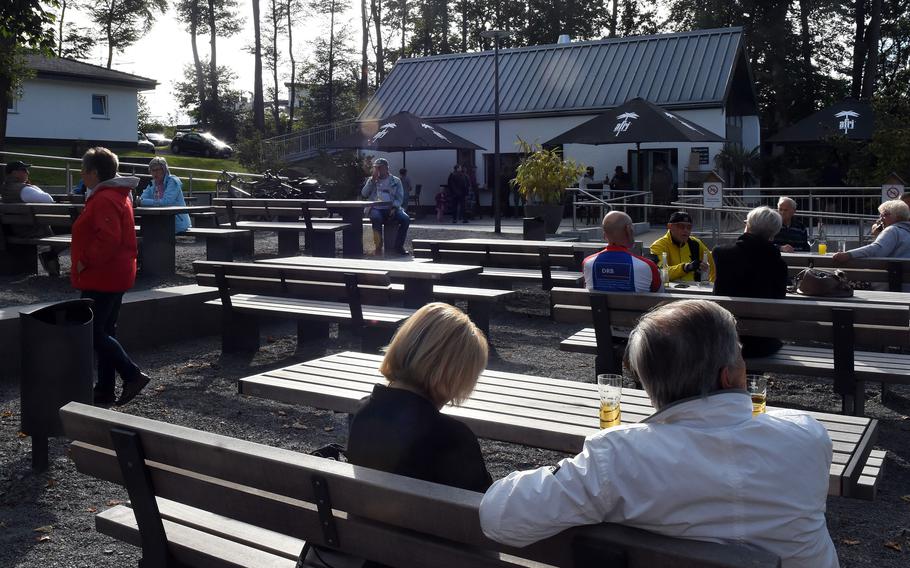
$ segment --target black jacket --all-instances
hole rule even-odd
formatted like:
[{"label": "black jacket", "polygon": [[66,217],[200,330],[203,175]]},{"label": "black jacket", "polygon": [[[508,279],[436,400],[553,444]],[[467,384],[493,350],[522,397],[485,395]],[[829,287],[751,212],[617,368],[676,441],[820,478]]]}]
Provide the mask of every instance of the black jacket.
[{"label": "black jacket", "polygon": [[[734,244],[719,246],[713,250],[716,274],[714,289],[715,295],[761,298],[785,298],[789,279],[787,266],[777,248],[773,243],[745,232]],[[778,340],[771,338],[741,337],[744,357],[755,357],[768,355],[778,350],[782,344]]]}]

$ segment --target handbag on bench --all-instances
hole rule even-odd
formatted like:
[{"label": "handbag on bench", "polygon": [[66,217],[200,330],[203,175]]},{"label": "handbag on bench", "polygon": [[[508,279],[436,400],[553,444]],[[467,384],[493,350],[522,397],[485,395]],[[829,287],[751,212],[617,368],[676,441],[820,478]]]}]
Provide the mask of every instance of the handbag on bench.
[{"label": "handbag on bench", "polygon": [[853,297],[853,289],[848,278],[843,271],[834,269],[807,268],[801,271],[796,278],[796,292],[808,296],[831,297]]}]

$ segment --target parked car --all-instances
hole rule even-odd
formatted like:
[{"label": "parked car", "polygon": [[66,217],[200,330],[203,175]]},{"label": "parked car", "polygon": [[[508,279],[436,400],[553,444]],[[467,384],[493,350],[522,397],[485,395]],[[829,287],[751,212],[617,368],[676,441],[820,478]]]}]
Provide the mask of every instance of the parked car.
[{"label": "parked car", "polygon": [[176,154],[185,153],[190,153],[202,155],[208,157],[220,157],[225,158],[230,157],[233,153],[233,148],[209,133],[189,132],[176,134],[170,146],[172,153]]},{"label": "parked car", "polygon": [[169,146],[173,140],[164,136],[166,135],[159,133],[145,133],[146,139],[151,142],[156,146]]},{"label": "parked car", "polygon": [[140,151],[154,153],[156,152],[154,144],[146,138],[145,134],[138,132],[138,139],[137,146]]}]

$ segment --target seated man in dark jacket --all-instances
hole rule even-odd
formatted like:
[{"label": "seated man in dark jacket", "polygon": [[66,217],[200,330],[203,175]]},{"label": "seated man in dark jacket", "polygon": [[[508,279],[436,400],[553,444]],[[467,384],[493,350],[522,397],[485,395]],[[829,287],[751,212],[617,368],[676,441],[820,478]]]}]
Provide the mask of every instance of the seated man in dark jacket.
[{"label": "seated man in dark jacket", "polygon": [[810,251],[810,246],[808,242],[808,235],[806,227],[800,222],[794,219],[796,211],[796,202],[789,197],[781,196],[778,202],[777,208],[782,220],[782,224],[780,229],[773,239],[775,245],[779,248],[781,252],[790,252],[799,251],[806,252]]},{"label": "seated man in dark jacket", "polygon": [[[715,295],[761,298],[782,298],[786,296],[788,281],[788,269],[772,239],[779,232],[781,225],[781,214],[768,207],[764,206],[751,210],[747,217],[745,231],[734,244],[715,247],[713,254],[716,272],[714,291]],[[750,337],[741,337],[744,358],[758,357],[772,354],[782,346],[781,342],[774,338]]]}]

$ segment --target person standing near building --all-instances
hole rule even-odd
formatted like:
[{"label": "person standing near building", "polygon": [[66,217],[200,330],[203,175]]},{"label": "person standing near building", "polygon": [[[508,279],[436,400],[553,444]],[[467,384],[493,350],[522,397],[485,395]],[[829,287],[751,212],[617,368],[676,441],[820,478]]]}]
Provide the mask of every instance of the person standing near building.
[{"label": "person standing near building", "polygon": [[123,384],[121,394],[115,405],[128,404],[151,380],[130,358],[116,338],[117,321],[124,292],[134,285],[137,267],[137,246],[132,205],[132,190],[138,185],[139,179],[131,176],[119,177],[117,171],[119,165],[117,156],[107,148],[96,147],[88,150],[82,158],[82,177],[90,192],[83,211],[72,226],[71,258],[72,262],[71,285],[82,292],[81,297],[93,300],[94,323],[93,328],[94,348],[98,356],[98,380],[94,389],[94,403],[108,405],[115,402],[115,372],[120,374]]},{"label": "person standing near building", "polygon": [[465,203],[468,191],[469,181],[466,175],[463,173],[460,165],[456,164],[453,169],[448,178],[447,183],[451,200],[450,205],[452,209],[452,223],[457,223],[460,218],[463,223],[468,223],[465,214]]}]

